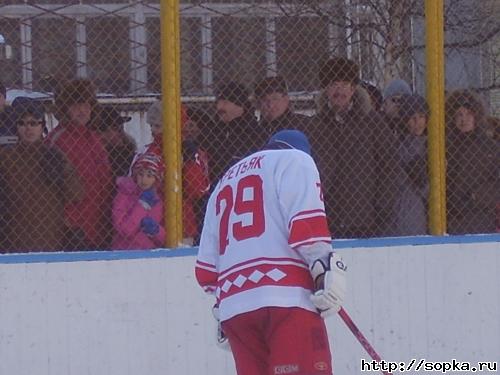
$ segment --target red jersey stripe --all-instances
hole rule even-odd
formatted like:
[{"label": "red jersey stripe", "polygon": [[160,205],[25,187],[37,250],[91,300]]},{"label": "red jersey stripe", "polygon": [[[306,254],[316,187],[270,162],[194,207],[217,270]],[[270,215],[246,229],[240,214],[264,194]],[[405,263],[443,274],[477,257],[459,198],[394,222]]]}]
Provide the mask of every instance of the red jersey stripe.
[{"label": "red jersey stripe", "polygon": [[325,216],[315,216],[306,218],[294,220],[290,230],[288,242],[291,247],[295,247],[302,243],[310,241],[314,239],[322,240],[326,240],[331,239],[330,233],[328,228],[327,221]]}]

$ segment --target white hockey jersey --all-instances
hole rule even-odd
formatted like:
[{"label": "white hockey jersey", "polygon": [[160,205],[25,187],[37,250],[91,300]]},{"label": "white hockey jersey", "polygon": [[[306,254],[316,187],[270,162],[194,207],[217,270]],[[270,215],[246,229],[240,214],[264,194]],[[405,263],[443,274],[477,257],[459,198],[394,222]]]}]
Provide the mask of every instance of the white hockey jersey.
[{"label": "white hockey jersey", "polygon": [[217,299],[221,322],[241,313],[269,306],[288,307],[299,307],[312,311],[317,311],[310,299],[313,283],[307,262],[297,249],[301,246],[321,241],[331,243],[322,196],[319,174],[313,159],[304,152],[293,149],[281,150],[263,150],[249,156],[231,167],[220,180],[208,202],[196,265],[196,278],[207,293],[214,293]]}]

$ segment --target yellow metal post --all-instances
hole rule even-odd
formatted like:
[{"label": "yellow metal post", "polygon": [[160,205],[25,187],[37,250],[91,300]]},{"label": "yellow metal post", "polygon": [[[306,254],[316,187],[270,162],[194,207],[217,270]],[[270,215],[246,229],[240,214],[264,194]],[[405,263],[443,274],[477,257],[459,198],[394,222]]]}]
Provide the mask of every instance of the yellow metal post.
[{"label": "yellow metal post", "polygon": [[163,155],[166,163],[165,184],[164,188],[165,196],[165,226],[167,234],[166,247],[172,248],[180,246],[182,239],[182,211],[181,136],[180,87],[180,43],[179,0],[161,0],[160,4],[161,22],[161,73],[163,129]]},{"label": "yellow metal post", "polygon": [[425,0],[426,49],[426,93],[431,112],[430,120],[428,126],[428,142],[430,181],[430,196],[429,211],[430,233],[436,235],[442,235],[446,233],[446,184],[445,179],[446,175],[445,152],[445,130],[444,93],[445,87],[444,82],[444,31],[443,0]]}]

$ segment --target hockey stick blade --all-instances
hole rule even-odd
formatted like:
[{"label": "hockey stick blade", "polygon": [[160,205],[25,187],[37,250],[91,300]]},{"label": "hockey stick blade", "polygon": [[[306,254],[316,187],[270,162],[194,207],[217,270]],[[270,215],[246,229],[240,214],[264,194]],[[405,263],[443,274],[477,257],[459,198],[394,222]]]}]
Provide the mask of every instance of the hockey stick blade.
[{"label": "hockey stick blade", "polygon": [[[338,313],[341,318],[363,347],[373,360],[377,361],[379,363],[381,362],[381,358],[368,341],[343,308],[341,308]],[[380,371],[385,375],[392,375],[391,373],[384,371]]]}]

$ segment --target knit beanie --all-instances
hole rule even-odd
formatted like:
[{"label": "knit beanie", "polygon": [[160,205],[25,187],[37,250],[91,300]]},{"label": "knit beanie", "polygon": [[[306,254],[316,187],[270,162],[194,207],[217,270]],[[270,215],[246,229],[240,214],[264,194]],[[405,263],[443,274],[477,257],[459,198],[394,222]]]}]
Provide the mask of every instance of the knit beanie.
[{"label": "knit beanie", "polygon": [[303,132],[296,130],[292,130],[284,129],[286,130],[281,130],[276,133],[269,139],[268,144],[269,145],[273,143],[279,143],[287,146],[294,149],[300,150],[310,155],[311,153],[311,147],[309,142],[306,136]]},{"label": "knit beanie", "polygon": [[410,87],[407,82],[401,79],[395,79],[390,82],[386,87],[383,92],[383,99],[386,100],[396,96],[407,95],[411,95],[412,91]]},{"label": "knit beanie", "polygon": [[158,181],[160,181],[164,178],[165,167],[161,156],[157,155],[158,154],[148,152],[143,154],[139,155],[132,167],[132,172],[135,176],[138,170],[143,169],[151,170],[154,174]]},{"label": "knit beanie", "polygon": [[425,98],[421,96],[416,94],[410,95],[406,94],[401,96],[399,103],[399,111],[400,117],[406,121],[415,114],[420,113],[425,114],[428,118],[430,114],[430,110]]},{"label": "knit beanie", "polygon": [[250,107],[249,94],[247,88],[243,85],[239,83],[235,82],[230,82],[218,88],[216,95],[217,100],[226,100],[236,105],[241,107],[246,108]]},{"label": "knit beanie", "polygon": [[256,99],[260,99],[269,94],[275,93],[279,93],[287,95],[288,93],[288,89],[287,84],[284,78],[280,76],[273,77],[268,77],[264,79],[255,87],[254,93]]}]

